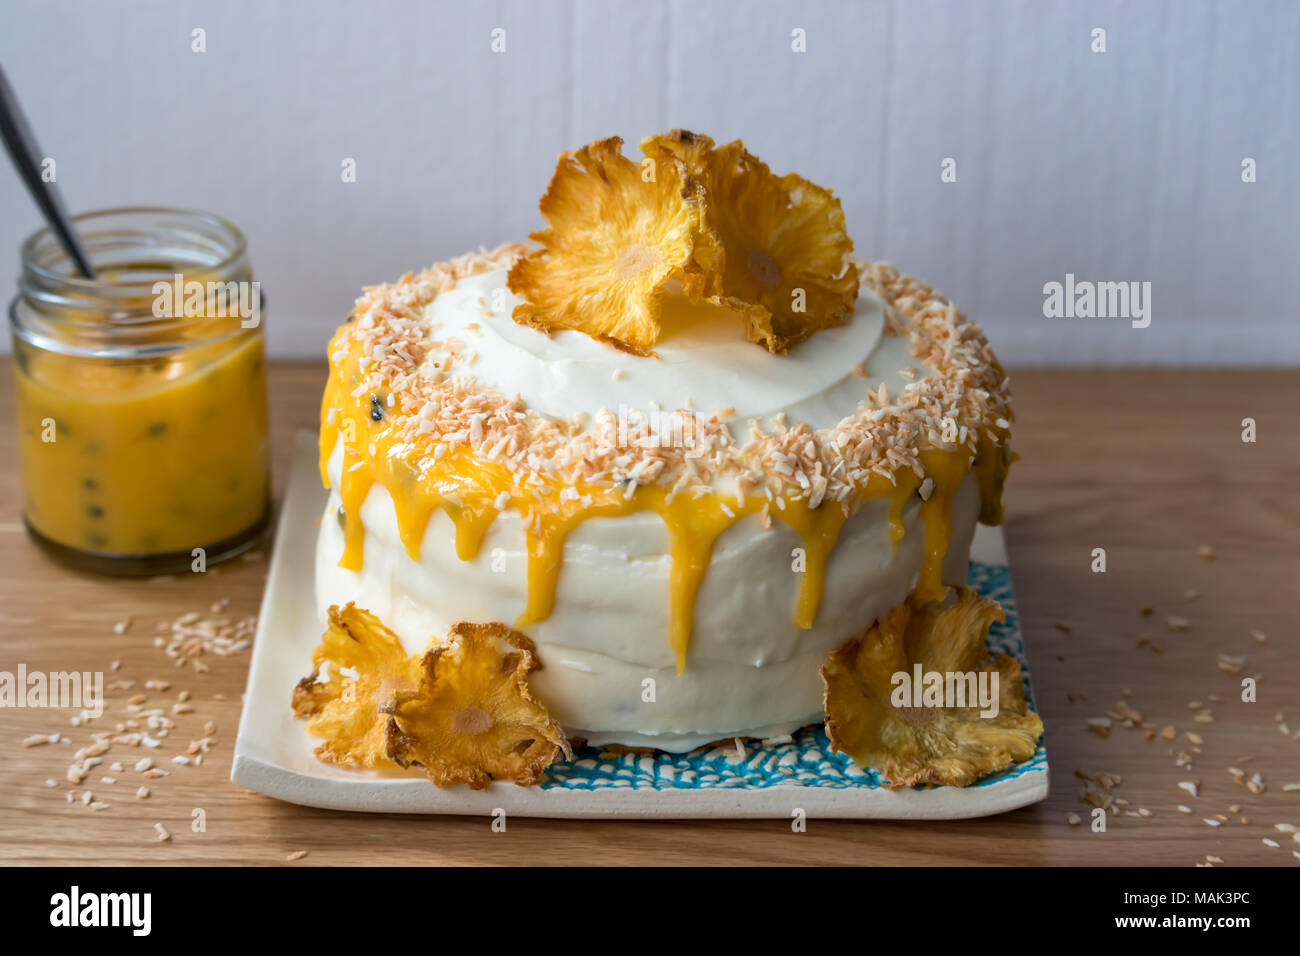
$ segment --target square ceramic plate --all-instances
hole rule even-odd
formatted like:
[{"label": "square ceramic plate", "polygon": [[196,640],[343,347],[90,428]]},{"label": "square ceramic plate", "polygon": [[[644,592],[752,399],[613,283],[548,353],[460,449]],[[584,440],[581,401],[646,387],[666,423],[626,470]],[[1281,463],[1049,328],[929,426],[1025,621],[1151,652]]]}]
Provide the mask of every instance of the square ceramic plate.
[{"label": "square ceramic plate", "polygon": [[[318,519],[327,500],[319,479],[315,436],[299,434],[262,606],[232,770],[233,783],[285,801],[329,809],[410,813],[491,814],[495,809],[526,816],[594,818],[790,818],[796,807],[822,818],[955,819],[998,813],[1042,800],[1048,793],[1048,760],[1041,744],[1032,759],[964,789],[945,787],[892,791],[882,787],[875,772],[858,769],[846,756],[832,753],[821,727],[804,728],[788,743],[749,748],[741,755],[733,745],[700,749],[689,754],[603,756],[600,748],[579,749],[571,762],[553,765],[542,783],[526,788],[499,783],[477,793],[466,788],[437,789],[421,776],[399,776],[343,769],[320,763],[312,756],[315,743],[289,709],[291,690],[304,674],[323,629],[314,608],[314,555]],[[969,576],[971,587],[1000,601],[1008,620],[990,629],[989,642],[993,649],[1015,655],[1025,669],[1026,695],[1034,705],[1001,531],[980,527],[975,540]]]}]

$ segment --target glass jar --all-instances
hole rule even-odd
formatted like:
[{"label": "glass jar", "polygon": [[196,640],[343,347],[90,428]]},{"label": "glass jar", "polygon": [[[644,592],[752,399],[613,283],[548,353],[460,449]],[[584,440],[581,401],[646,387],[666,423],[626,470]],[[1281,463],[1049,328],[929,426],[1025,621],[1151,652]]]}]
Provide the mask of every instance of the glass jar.
[{"label": "glass jar", "polygon": [[82,569],[114,574],[160,574],[200,568],[254,545],[269,523],[270,499],[265,373],[260,286],[254,282],[243,235],[232,223],[203,212],[165,208],[121,208],[83,214],[74,220],[97,278],[81,278],[48,227],[30,236],[21,249],[21,273],[11,311],[24,521],[32,537],[56,558]]}]

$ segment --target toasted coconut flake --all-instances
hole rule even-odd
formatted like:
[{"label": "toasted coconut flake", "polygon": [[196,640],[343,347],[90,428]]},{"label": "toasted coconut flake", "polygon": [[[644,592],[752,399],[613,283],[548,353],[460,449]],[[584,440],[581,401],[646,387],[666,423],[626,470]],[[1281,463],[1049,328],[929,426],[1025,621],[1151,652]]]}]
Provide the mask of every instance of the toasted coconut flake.
[{"label": "toasted coconut flake", "polygon": [[[314,753],[324,762],[367,767],[390,765],[386,755],[387,726],[399,691],[415,690],[420,680],[419,658],[407,655],[398,637],[370,613],[350,603],[345,608],[329,607],[329,626],[313,655],[314,672],[295,687],[291,701],[295,715],[308,718],[307,731],[323,740]],[[321,680],[321,668],[328,663],[328,678]]]},{"label": "toasted coconut flake", "polygon": [[793,173],[778,177],[739,140],[715,149],[710,137],[679,130],[644,139],[641,147],[648,156],[676,159],[684,164],[690,176],[702,183],[708,196],[705,221],[722,243],[720,289],[709,299],[738,313],[745,323],[750,340],[780,354],[820,330],[843,324],[853,312],[859,289],[859,275],[848,259],[854,245],[848,236],[841,204],[832,192]]},{"label": "toasted coconut flake", "polygon": [[705,195],[701,186],[687,174],[681,162],[656,162],[654,178],[643,176],[642,167],[623,156],[621,138],[611,137],[562,155],[540,207],[549,227],[530,236],[543,247],[516,261],[507,277],[510,290],[527,300],[514,309],[514,320],[546,332],[573,328],[637,354],[649,353],[660,335],[661,296],[669,279],[679,279],[687,295],[700,296],[705,287],[704,263],[716,271],[716,239],[704,226]]},{"label": "toasted coconut flake", "polygon": [[[894,609],[861,636],[831,653],[822,669],[827,732],[834,749],[848,754],[858,765],[879,769],[893,789],[920,784],[966,786],[983,776],[1032,757],[1043,729],[1040,717],[1026,708],[1019,663],[1008,655],[989,656],[983,640],[992,621],[1004,619],[999,605],[968,588],[958,586],[947,604],[919,604],[913,599]],[[912,673],[914,664],[920,664],[924,672],[957,673],[992,671],[999,675],[998,715],[981,718],[979,707],[895,707],[892,701],[894,673]]]},{"label": "toasted coconut flake", "polygon": [[540,668],[532,641],[504,624],[454,624],[449,641],[430,650],[422,659],[422,681],[418,691],[403,694],[386,728],[388,757],[401,766],[419,765],[436,785],[443,787],[463,783],[476,790],[485,788],[494,780],[510,780],[524,787],[535,782],[555,759],[572,755],[563,731],[544,706],[533,697],[528,686],[528,674]]}]

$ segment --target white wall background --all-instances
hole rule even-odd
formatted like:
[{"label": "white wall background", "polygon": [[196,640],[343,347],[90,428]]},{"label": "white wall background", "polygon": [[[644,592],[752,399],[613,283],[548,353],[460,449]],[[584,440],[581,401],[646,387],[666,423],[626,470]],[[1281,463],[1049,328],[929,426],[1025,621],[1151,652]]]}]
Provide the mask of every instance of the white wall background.
[{"label": "white wall background", "polygon": [[[683,125],[726,141],[739,136],[777,171],[796,170],[842,195],[857,250],[925,277],[982,322],[1009,364],[1300,364],[1300,40],[1300,4],[1181,2],[774,2],[562,0],[468,2],[181,0],[0,0],[0,56],[74,211],[124,204],[178,204],[218,211],[245,228],[270,302],[269,339],[278,355],[317,357],[361,286],[478,246],[521,237],[539,224],[536,204],[560,151],[615,132],[633,143],[646,133]],[[1138,331],[1122,320],[1043,318],[1042,285],[1071,272],[1082,279],[1151,281],[1153,324]],[[0,295],[13,289],[19,243],[40,221],[19,183],[0,171]],[[358,182],[341,183],[342,158],[357,159]],[[1092,28],[1107,30],[1107,53],[1090,52]],[[957,159],[957,183],[940,182],[940,162]],[[1242,158],[1257,160],[1258,182],[1241,182]],[[206,29],[207,53],[189,50],[194,27]],[[490,51],[491,30],[506,29],[506,53]],[[794,28],[806,30],[807,53],[790,50]]]}]

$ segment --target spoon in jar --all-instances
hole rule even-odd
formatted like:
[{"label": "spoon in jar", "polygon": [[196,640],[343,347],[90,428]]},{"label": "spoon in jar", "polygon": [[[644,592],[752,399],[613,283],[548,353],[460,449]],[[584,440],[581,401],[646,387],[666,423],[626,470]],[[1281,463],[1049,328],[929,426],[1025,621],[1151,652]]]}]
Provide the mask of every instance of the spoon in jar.
[{"label": "spoon in jar", "polygon": [[20,176],[64,250],[83,277],[92,279],[96,277],[78,237],[55,184],[43,181],[41,170],[41,154],[15,95],[0,67],[0,134]]}]

